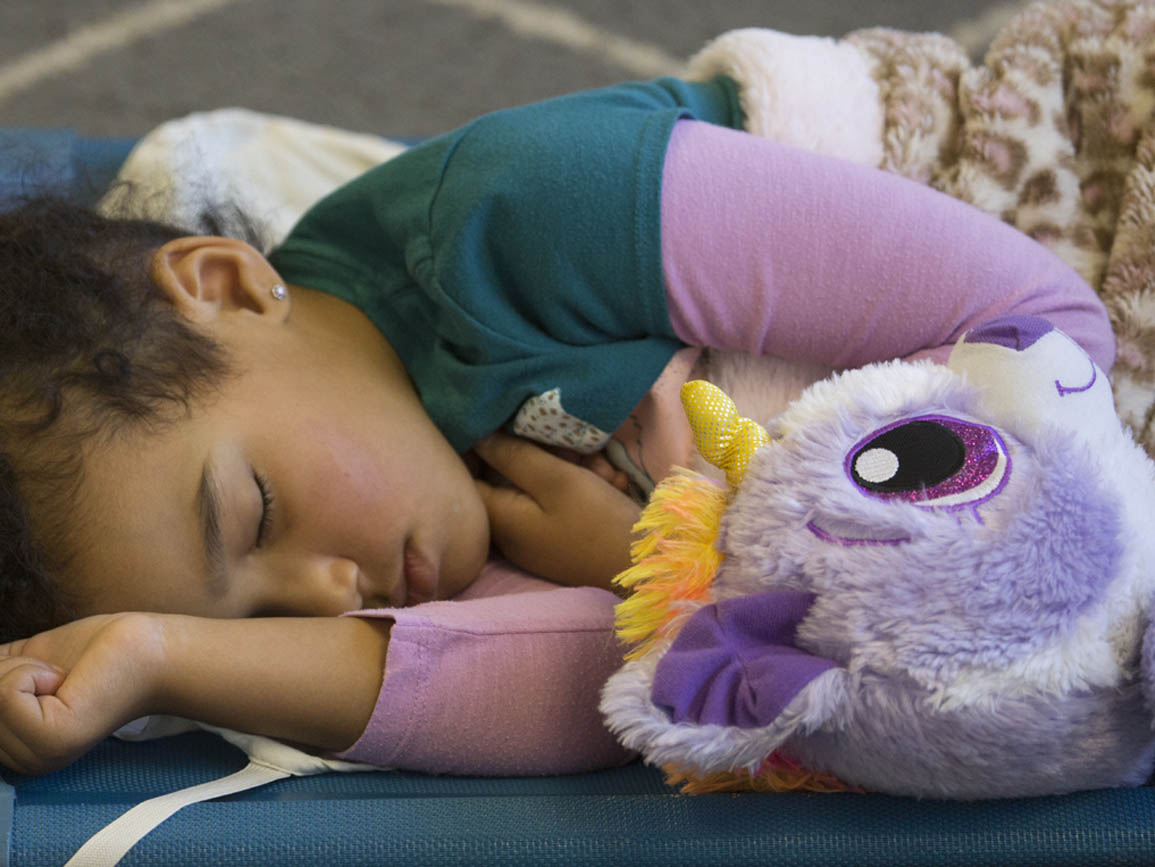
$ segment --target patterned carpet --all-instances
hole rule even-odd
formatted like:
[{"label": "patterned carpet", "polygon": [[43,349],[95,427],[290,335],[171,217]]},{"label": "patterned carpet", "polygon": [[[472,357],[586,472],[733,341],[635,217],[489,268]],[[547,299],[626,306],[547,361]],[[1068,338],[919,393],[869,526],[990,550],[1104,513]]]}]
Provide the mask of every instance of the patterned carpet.
[{"label": "patterned carpet", "polygon": [[485,111],[586,87],[669,72],[714,35],[737,26],[767,26],[787,32],[837,36],[859,27],[879,25],[949,33],[979,55],[993,31],[1024,3],[1001,0],[861,0],[710,0],[424,0],[6,0],[0,6],[0,118],[5,126],[72,127],[86,134],[137,135],[165,120],[201,109],[234,105],[389,135],[428,135],[451,128]]}]

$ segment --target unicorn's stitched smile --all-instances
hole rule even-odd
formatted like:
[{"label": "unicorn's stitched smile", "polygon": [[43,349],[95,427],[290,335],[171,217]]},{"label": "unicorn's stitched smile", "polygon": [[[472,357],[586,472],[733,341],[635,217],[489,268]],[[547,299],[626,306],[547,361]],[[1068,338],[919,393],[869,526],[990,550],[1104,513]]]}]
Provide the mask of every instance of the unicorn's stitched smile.
[{"label": "unicorn's stitched smile", "polygon": [[[849,547],[856,546],[894,546],[903,544],[911,541],[909,536],[889,538],[883,537],[848,535],[843,535],[839,532],[834,532],[820,525],[817,521],[812,519],[807,523],[806,528],[815,536],[823,541]],[[853,528],[860,532],[866,532],[861,528]],[[849,532],[849,529],[842,532]]]}]

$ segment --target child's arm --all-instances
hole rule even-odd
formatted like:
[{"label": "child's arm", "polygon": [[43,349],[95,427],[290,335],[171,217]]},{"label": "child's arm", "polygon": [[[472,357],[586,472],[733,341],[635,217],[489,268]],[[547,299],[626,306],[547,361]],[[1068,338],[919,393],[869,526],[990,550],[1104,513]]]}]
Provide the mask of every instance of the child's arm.
[{"label": "child's arm", "polygon": [[607,732],[596,709],[600,686],[620,663],[621,649],[613,639],[613,595],[591,587],[521,593],[370,612],[357,617],[214,620],[173,615],[127,614],[94,616],[0,648],[0,763],[22,773],[43,773],[69,764],[124,723],[150,713],[171,714],[289,741],[320,752],[347,749],[348,759],[421,771],[484,774],[536,774],[577,772],[617,764],[629,756]]},{"label": "child's arm", "polygon": [[339,758],[436,773],[519,775],[574,773],[617,765],[631,758],[605,727],[597,705],[605,680],[620,666],[624,648],[613,638],[615,596],[600,589],[583,586],[434,603],[404,609],[369,612],[365,616],[393,617],[388,660],[380,698],[364,735]]},{"label": "child's arm", "polygon": [[350,745],[364,729],[379,692],[390,624],[353,618],[306,618],[219,620],[181,616],[131,613],[90,617],[0,648],[0,762],[24,773],[41,773],[65,766],[129,720],[153,713],[173,714],[332,751]]},{"label": "child's arm", "polygon": [[680,121],[672,134],[663,173],[662,254],[671,321],[678,336],[689,344],[847,367],[920,353],[944,362],[950,347],[969,327],[996,316],[1017,314],[1044,316],[1079,342],[1103,369],[1110,369],[1115,343],[1104,307],[1091,288],[1053,253],[1011,226],[932,189],[892,174],[786,147],[767,140],[695,121]]}]

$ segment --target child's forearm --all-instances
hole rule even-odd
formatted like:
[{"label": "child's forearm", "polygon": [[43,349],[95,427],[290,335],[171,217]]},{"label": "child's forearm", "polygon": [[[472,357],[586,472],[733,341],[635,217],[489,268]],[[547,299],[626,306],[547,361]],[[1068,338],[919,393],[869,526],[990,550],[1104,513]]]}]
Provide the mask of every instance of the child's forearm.
[{"label": "child's forearm", "polygon": [[218,620],[146,612],[91,616],[24,639],[0,645],[0,764],[22,773],[42,773],[63,767],[130,720],[153,713],[166,713],[295,742],[318,750],[341,750],[356,741],[373,713],[381,683],[391,620],[369,622],[354,618]]},{"label": "child's forearm", "polygon": [[[318,750],[343,751],[352,746],[351,760],[442,773],[526,774],[569,773],[617,764],[628,756],[603,726],[596,702],[602,683],[620,663],[621,649],[612,638],[614,596],[590,587],[431,603],[422,613],[378,612],[377,617],[223,620],[145,613],[97,615],[0,647],[0,764],[22,773],[42,773],[64,767],[129,720],[153,713],[168,713],[277,738]],[[382,684],[387,649],[389,657],[388,683]]]},{"label": "child's forearm", "polygon": [[390,622],[345,618],[286,618],[219,620],[162,614],[163,658],[151,711],[186,717],[225,727],[286,740],[317,749],[337,751],[350,746],[362,732],[373,711],[382,681]]}]

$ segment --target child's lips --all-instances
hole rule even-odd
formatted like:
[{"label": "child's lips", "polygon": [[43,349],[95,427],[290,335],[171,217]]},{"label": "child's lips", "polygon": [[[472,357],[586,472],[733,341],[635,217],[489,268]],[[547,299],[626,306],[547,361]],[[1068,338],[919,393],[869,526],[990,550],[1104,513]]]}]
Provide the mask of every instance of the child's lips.
[{"label": "child's lips", "polygon": [[409,606],[433,600],[436,596],[439,582],[439,573],[436,565],[409,541],[405,545],[403,560],[403,570],[405,582],[405,605]]}]

